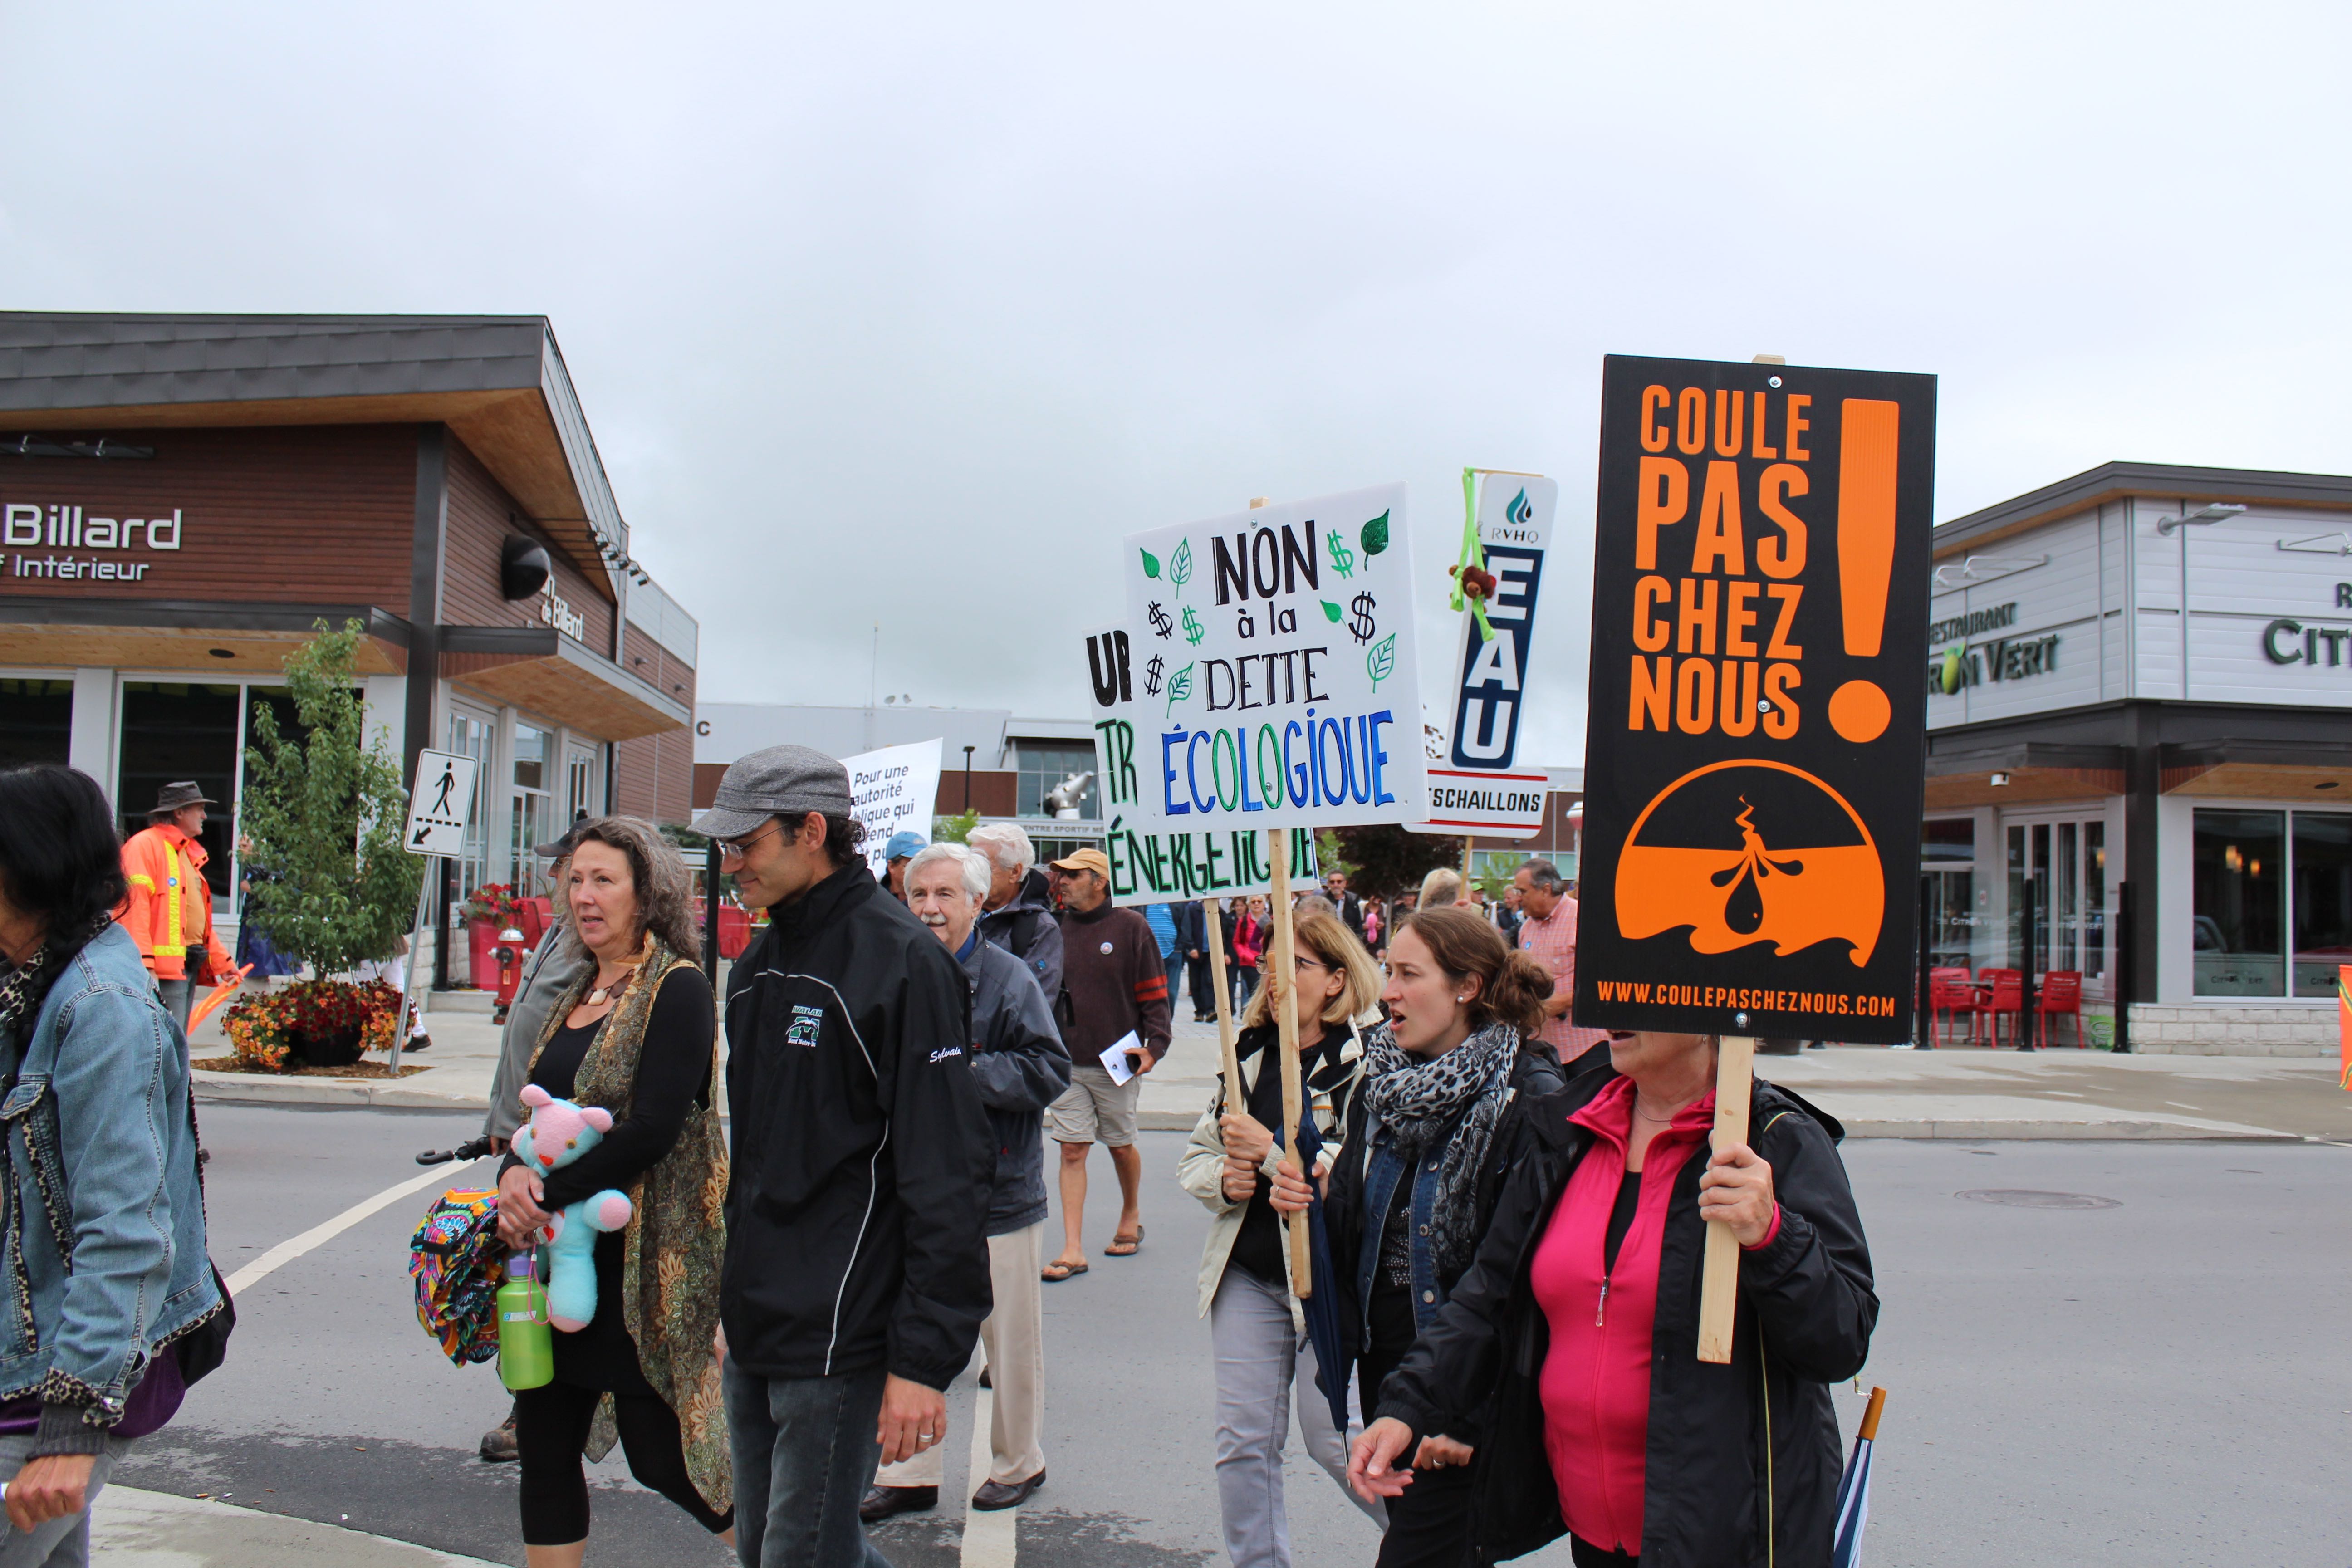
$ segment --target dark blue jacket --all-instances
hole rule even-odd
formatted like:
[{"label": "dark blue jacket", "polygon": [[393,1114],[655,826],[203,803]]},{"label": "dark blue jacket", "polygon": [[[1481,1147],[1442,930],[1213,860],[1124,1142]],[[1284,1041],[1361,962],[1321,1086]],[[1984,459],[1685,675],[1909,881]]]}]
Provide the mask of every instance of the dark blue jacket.
[{"label": "dark blue jacket", "polygon": [[1044,1110],[1071,1082],[1071,1065],[1043,993],[1027,963],[974,932],[960,960],[971,989],[971,1047],[969,1069],[987,1113],[994,1147],[994,1173],[986,1224],[988,1237],[1005,1235],[1044,1220],[1048,1211],[1042,1160]]}]

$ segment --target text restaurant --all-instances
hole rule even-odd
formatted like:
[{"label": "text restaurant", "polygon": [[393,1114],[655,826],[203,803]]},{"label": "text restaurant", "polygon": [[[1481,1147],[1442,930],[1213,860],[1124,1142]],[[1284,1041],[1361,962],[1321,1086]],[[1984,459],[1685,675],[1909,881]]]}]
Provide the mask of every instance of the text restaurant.
[{"label": "text restaurant", "polygon": [[1924,674],[1929,696],[1923,895],[1932,963],[1951,977],[1937,994],[2009,1044],[2015,1022],[1987,1009],[1990,972],[2019,972],[2053,1043],[2112,1039],[2118,1000],[2132,1050],[2307,1055],[2336,1050],[2337,971],[2352,955],[2352,478],[2114,462],[1938,527]]},{"label": "text restaurant", "polygon": [[372,734],[385,732],[404,771],[425,745],[478,758],[478,793],[462,856],[447,866],[438,924],[479,885],[530,879],[530,851],[582,810],[683,821],[690,812],[697,624],[629,558],[628,533],[548,321],[540,317],[125,315],[0,312],[0,764],[68,763],[101,782],[129,830],[143,825],[164,784],[192,780],[214,801],[202,839],[218,920],[234,919],[238,798],[256,713],[267,705],[291,729],[282,664],[320,623],[364,627],[359,668]]}]

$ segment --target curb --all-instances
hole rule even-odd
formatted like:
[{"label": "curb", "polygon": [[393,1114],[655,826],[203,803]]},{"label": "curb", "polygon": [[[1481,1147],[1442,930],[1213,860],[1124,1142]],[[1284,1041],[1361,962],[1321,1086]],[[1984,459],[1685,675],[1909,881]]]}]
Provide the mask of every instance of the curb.
[{"label": "curb", "polygon": [[1845,1121],[1847,1138],[1971,1141],[2166,1141],[2303,1142],[2302,1135],[2255,1128],[2208,1128],[2166,1121],[2107,1119],[2095,1121],[1885,1119]]},{"label": "curb", "polygon": [[191,1073],[195,1099],[201,1103],[297,1104],[350,1108],[413,1108],[456,1111],[488,1112],[488,1094],[440,1093],[391,1080],[276,1079],[246,1075],[211,1073],[198,1070]]}]

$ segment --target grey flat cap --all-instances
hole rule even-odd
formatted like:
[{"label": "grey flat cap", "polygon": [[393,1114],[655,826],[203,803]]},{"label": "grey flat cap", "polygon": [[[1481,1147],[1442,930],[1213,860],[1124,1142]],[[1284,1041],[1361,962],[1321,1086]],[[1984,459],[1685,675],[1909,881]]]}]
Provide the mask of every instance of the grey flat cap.
[{"label": "grey flat cap", "polygon": [[849,816],[852,807],[847,771],[842,763],[810,747],[786,744],[750,753],[729,766],[715,794],[712,807],[693,820],[692,830],[710,837],[737,838],[759,830],[771,817],[817,813],[830,816]]}]

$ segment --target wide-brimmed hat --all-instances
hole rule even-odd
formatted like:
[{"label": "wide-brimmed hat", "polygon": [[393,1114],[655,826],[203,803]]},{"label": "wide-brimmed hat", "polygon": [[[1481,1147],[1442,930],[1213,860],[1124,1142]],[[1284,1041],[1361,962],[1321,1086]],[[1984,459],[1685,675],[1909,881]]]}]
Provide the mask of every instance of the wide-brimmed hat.
[{"label": "wide-brimmed hat", "polygon": [[811,747],[785,744],[753,752],[729,765],[715,793],[712,806],[695,819],[691,829],[709,837],[738,838],[761,829],[771,817],[819,814],[832,818],[850,816],[851,799],[847,770],[842,763]]},{"label": "wide-brimmed hat", "polygon": [[212,805],[220,804],[204,794],[199,785],[192,780],[168,783],[160,789],[156,805],[151,811],[151,816],[171,815],[190,805]]}]

